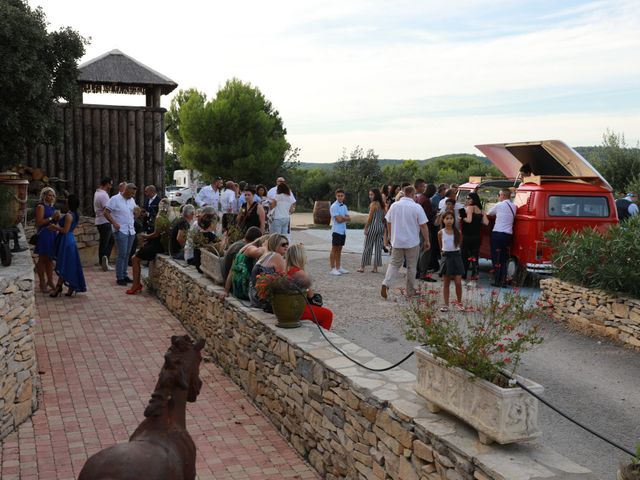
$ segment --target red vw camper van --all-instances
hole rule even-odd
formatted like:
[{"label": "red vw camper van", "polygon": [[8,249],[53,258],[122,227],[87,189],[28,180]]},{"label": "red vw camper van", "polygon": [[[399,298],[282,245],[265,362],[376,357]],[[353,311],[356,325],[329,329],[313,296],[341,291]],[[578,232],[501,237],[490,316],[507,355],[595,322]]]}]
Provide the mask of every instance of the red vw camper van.
[{"label": "red vw camper van", "polygon": [[[513,238],[507,270],[508,278],[512,279],[525,272],[542,274],[551,273],[552,267],[549,248],[545,245],[544,234],[551,229],[570,231],[586,228],[595,228],[602,231],[618,222],[612,188],[593,166],[571,147],[558,140],[550,140],[520,143],[476,145],[507,178],[498,180],[484,180],[479,177],[471,177],[469,182],[460,186],[458,196],[463,201],[467,194],[473,191],[477,192],[485,203],[484,207],[487,212],[496,200],[497,192],[500,188],[513,187],[515,194],[513,200],[517,207]],[[480,254],[481,258],[491,258],[490,240],[493,218],[491,224],[484,228]]]}]

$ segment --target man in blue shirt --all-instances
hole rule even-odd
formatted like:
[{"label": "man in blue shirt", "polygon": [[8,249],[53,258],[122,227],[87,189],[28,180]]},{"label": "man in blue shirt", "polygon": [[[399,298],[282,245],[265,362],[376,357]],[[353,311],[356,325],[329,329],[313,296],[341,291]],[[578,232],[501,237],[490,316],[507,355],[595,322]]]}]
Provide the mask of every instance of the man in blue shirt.
[{"label": "man in blue shirt", "polygon": [[335,193],[336,201],[331,205],[330,210],[332,221],[332,247],[330,257],[331,275],[339,275],[349,273],[349,271],[341,267],[341,253],[346,241],[346,227],[350,219],[347,206],[344,204],[345,192],[341,189],[337,189]]}]

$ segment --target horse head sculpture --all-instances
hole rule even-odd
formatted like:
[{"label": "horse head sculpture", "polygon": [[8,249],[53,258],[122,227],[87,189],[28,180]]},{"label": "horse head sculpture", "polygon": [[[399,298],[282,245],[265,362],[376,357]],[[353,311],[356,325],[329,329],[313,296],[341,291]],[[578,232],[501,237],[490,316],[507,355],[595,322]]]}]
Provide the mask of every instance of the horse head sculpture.
[{"label": "horse head sculpture", "polygon": [[134,432],[127,443],[116,444],[97,453],[88,459],[80,473],[79,480],[130,480],[143,478],[151,480],[194,480],[196,475],[195,466],[196,452],[195,445],[186,429],[186,402],[195,402],[200,392],[202,384],[199,374],[200,363],[202,359],[201,351],[205,343],[203,339],[195,343],[187,335],[171,337],[171,345],[164,357],[165,361],[148,405],[144,412],[145,419]]}]

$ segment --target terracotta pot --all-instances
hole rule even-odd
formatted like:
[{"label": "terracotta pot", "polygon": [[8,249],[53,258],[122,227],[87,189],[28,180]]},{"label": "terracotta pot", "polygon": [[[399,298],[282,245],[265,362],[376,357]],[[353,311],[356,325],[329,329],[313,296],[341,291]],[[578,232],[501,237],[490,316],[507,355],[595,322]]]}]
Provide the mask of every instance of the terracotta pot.
[{"label": "terracotta pot", "polygon": [[[538,437],[541,433],[538,427],[538,400],[519,387],[509,388],[502,388],[488,381],[481,379],[462,369],[448,366],[443,360],[434,356],[423,347],[415,347],[418,371],[415,391],[427,400],[427,407],[434,414],[441,409],[450,413],[474,427],[478,432],[480,442],[486,444],[494,442],[504,444],[525,441]],[[522,377],[514,377],[538,395],[544,391],[542,386]]]},{"label": "terracotta pot", "polygon": [[325,225],[329,225],[331,220],[330,207],[331,203],[328,201],[315,201],[313,211],[313,218],[314,224]]},{"label": "terracotta pot", "polygon": [[300,319],[305,307],[306,301],[302,294],[298,292],[275,293],[271,302],[271,304],[275,315],[278,321],[277,326],[283,328],[295,328],[301,326]]},{"label": "terracotta pot", "polygon": [[25,216],[27,203],[27,193],[29,181],[20,179],[18,174],[13,172],[0,172],[0,227],[11,227],[16,225],[22,221]]}]

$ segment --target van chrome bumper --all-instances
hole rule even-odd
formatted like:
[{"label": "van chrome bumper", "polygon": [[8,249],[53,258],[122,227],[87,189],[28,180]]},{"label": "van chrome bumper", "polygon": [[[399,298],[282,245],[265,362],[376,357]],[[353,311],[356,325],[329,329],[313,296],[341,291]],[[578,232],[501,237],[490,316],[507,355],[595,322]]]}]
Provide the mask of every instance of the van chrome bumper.
[{"label": "van chrome bumper", "polygon": [[555,269],[552,263],[544,263],[540,264],[534,263],[527,263],[526,268],[527,272],[531,273],[535,273],[543,275],[552,275]]}]

